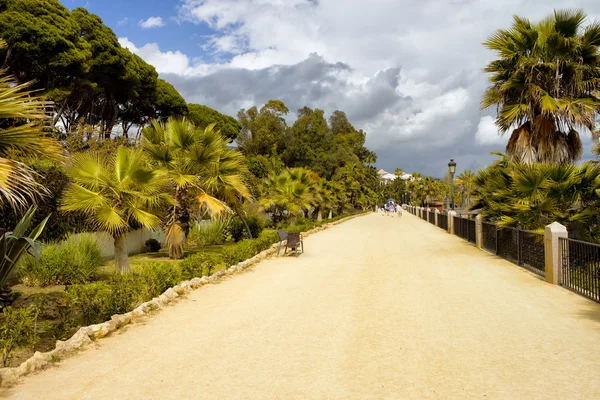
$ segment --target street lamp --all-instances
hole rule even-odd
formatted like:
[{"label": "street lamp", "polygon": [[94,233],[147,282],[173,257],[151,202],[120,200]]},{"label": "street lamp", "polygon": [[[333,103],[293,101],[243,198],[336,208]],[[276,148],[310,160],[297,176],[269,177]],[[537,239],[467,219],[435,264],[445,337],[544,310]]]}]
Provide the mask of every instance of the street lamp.
[{"label": "street lamp", "polygon": [[454,176],[456,169],[456,164],[452,158],[448,164],[448,167],[449,173],[451,177],[451,207],[453,211],[455,206],[454,191]]}]

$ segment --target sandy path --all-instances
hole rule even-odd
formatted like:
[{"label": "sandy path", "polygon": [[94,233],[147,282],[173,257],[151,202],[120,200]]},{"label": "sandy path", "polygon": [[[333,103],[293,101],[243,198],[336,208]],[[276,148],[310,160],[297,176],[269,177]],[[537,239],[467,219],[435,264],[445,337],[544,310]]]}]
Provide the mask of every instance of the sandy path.
[{"label": "sandy path", "polygon": [[185,300],[122,333],[97,342],[94,347],[46,371],[26,378],[20,386],[4,391],[0,398],[29,399],[441,399],[600,399],[600,306],[561,288],[546,284],[526,271],[482,251],[407,213],[400,219],[369,214],[307,238],[305,255],[267,260],[246,273],[196,291]]}]

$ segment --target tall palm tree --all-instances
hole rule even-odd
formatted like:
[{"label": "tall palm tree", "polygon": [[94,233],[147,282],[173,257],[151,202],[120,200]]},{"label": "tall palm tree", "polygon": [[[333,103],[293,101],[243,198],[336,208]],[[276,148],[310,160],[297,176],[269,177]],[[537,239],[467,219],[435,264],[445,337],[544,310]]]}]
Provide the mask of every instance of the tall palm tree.
[{"label": "tall palm tree", "polygon": [[126,236],[132,224],[136,223],[153,230],[160,225],[160,218],[157,211],[169,201],[169,197],[165,193],[165,183],[156,172],[149,169],[145,155],[141,149],[134,150],[121,146],[113,156],[108,159],[97,153],[80,153],[73,158],[72,167],[68,170],[72,182],[64,194],[62,209],[63,211],[84,213],[99,230],[108,232],[113,236],[115,249],[115,265],[117,272],[126,273],[130,272]]},{"label": "tall palm tree", "polygon": [[457,178],[459,181],[459,188],[461,192],[462,196],[461,207],[470,207],[470,193],[473,188],[473,182],[475,178],[475,174],[469,170],[464,170]]},{"label": "tall palm tree", "polygon": [[226,202],[230,201],[235,205],[239,201],[251,196],[241,177],[245,169],[242,156],[235,151],[228,149],[226,140],[214,128],[214,123],[203,130],[196,128],[189,120],[170,118],[165,122],[154,121],[143,133],[142,147],[149,156],[152,162],[168,181],[175,203],[171,210],[166,227],[166,244],[171,258],[182,258],[184,244],[190,228],[190,215],[194,206],[208,209],[215,217],[230,210]]},{"label": "tall palm tree", "polygon": [[516,16],[510,29],[500,29],[484,42],[485,47],[499,53],[499,58],[491,62],[485,70],[491,74],[491,85],[485,93],[481,108],[496,106],[498,110],[496,123],[501,133],[513,130],[506,148],[507,155],[514,161],[530,162],[567,163],[579,158],[583,151],[578,129],[586,128],[593,132],[595,119],[600,109],[600,100],[597,96],[600,85],[600,56],[598,50],[600,43],[600,24],[594,23],[584,27],[586,15],[582,10],[559,11],[538,23],[532,23],[527,19]]},{"label": "tall palm tree", "polygon": [[[62,151],[58,143],[43,132],[44,126],[50,122],[46,112],[51,104],[43,100],[29,89],[32,83],[16,84],[14,78],[0,70],[0,202],[6,202],[14,208],[23,209],[36,200],[38,193],[45,193],[45,188],[36,181],[34,171],[24,163],[15,160],[13,156],[33,158],[43,158],[60,160]],[[7,44],[0,40],[0,48],[4,48]]]}]

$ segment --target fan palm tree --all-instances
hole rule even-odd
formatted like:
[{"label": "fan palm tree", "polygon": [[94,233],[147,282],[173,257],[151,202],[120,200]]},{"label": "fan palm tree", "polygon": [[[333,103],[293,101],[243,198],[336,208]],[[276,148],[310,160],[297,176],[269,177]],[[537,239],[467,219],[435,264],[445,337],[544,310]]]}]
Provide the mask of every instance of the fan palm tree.
[{"label": "fan palm tree", "polygon": [[108,159],[96,153],[82,153],[74,156],[69,173],[72,182],[64,194],[62,210],[69,212],[80,212],[87,216],[98,229],[109,233],[113,236],[115,249],[115,267],[119,273],[129,273],[129,269],[126,235],[133,223],[152,229],[160,225],[160,217],[157,211],[171,199],[166,195],[164,182],[156,172],[149,169],[145,155],[141,149],[135,150],[120,146],[115,155]]},{"label": "fan palm tree", "polygon": [[171,210],[166,227],[166,236],[165,241],[171,258],[182,258],[184,244],[190,228],[190,215],[194,206],[208,210],[214,217],[230,210],[227,201],[234,205],[251,196],[241,177],[245,169],[242,156],[236,151],[228,149],[226,140],[214,128],[214,124],[208,126],[203,130],[198,129],[189,120],[170,118],[165,122],[155,122],[143,132],[142,146],[155,166],[168,181],[175,203]]},{"label": "fan palm tree", "polygon": [[459,188],[461,192],[462,196],[461,207],[469,207],[470,203],[470,193],[473,188],[473,183],[475,176],[473,172],[469,170],[464,170],[457,178],[459,181]]},{"label": "fan palm tree", "polygon": [[554,221],[576,228],[589,240],[598,241],[598,226],[597,217],[600,213],[600,167],[590,162],[582,165],[562,164],[538,164],[512,163],[507,156],[501,155],[501,159],[488,168],[479,171],[474,180],[474,187],[472,192],[474,203],[471,209],[480,209],[484,218],[493,221],[504,227],[513,227],[518,225],[525,229],[542,231],[545,225]]},{"label": "fan palm tree", "polygon": [[292,216],[296,216],[300,211],[308,211],[314,206],[318,190],[317,187],[318,177],[314,172],[301,168],[294,168],[292,169],[287,169],[276,175],[273,173],[268,177],[265,183],[265,188],[267,192],[266,196],[260,200],[260,205],[266,209],[274,207],[279,207],[288,211]]},{"label": "fan palm tree", "polygon": [[500,29],[484,42],[485,47],[499,53],[499,58],[491,62],[485,70],[491,74],[491,85],[485,93],[481,108],[496,106],[498,110],[496,124],[502,134],[513,129],[505,151],[512,161],[556,163],[567,163],[580,158],[583,146],[577,129],[586,128],[593,131],[600,104],[597,94],[600,89],[600,56],[597,49],[600,44],[600,24],[593,23],[583,27],[587,15],[581,10],[559,11],[538,23],[532,23],[527,19],[516,16],[510,30]]},{"label": "fan palm tree", "polygon": [[[0,70],[0,202],[4,201],[16,209],[22,209],[27,207],[28,203],[35,202],[38,194],[45,192],[45,188],[35,180],[35,172],[24,163],[15,160],[13,156],[59,160],[61,156],[61,149],[58,143],[43,132],[44,125],[50,122],[45,112],[51,104],[43,100],[29,89],[32,83],[16,84],[13,77]],[[7,44],[0,40],[0,48],[4,48]]]}]

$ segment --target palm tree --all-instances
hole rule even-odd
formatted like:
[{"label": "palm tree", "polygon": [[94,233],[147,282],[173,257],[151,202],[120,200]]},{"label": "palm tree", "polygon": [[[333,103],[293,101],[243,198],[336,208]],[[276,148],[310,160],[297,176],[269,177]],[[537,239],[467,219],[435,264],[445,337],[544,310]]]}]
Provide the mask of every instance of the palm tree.
[{"label": "palm tree", "polygon": [[505,150],[512,161],[558,163],[567,163],[580,158],[583,147],[577,130],[582,127],[594,131],[594,121],[600,108],[600,101],[597,96],[600,85],[600,56],[597,49],[600,44],[600,24],[593,23],[584,28],[586,14],[580,10],[559,11],[538,23],[532,23],[527,19],[515,16],[512,27],[508,30],[500,29],[483,43],[487,48],[497,52],[500,57],[489,64],[485,70],[491,74],[491,86],[486,90],[481,108],[496,106],[499,111],[495,121],[501,133],[513,130]]},{"label": "palm tree", "polygon": [[[35,202],[38,194],[47,192],[45,188],[35,180],[35,172],[23,162],[15,160],[14,156],[21,158],[44,158],[56,160],[60,160],[62,151],[58,143],[43,132],[44,125],[50,122],[45,112],[51,105],[34,94],[29,88],[33,82],[15,85],[13,77],[0,71],[0,202],[5,201],[15,209],[22,209],[27,207],[28,203]],[[6,43],[0,40],[0,49],[5,47]]]},{"label": "palm tree", "polygon": [[98,229],[109,233],[113,236],[115,249],[115,268],[121,273],[129,273],[129,269],[126,235],[133,223],[152,229],[160,225],[160,218],[157,212],[170,199],[164,192],[165,187],[164,182],[156,172],[149,170],[144,152],[140,149],[134,150],[121,146],[113,156],[108,159],[97,153],[82,153],[74,156],[69,173],[72,182],[64,194],[62,210],[70,212],[79,212],[85,214]]},{"label": "palm tree", "polygon": [[303,168],[294,168],[292,169],[286,169],[277,175],[273,173],[268,177],[265,183],[266,194],[264,198],[260,200],[261,206],[266,209],[277,207],[287,210],[292,216],[296,216],[300,211],[307,211],[311,209],[315,203],[318,191],[317,186],[318,180],[318,176],[313,172]]},{"label": "palm tree", "polygon": [[242,156],[236,151],[228,149],[226,140],[214,128],[214,123],[203,130],[198,129],[189,120],[170,118],[165,122],[154,121],[151,126],[143,132],[142,146],[155,166],[168,181],[175,203],[171,210],[167,223],[165,241],[171,258],[182,258],[184,244],[190,228],[190,215],[194,204],[210,211],[214,217],[230,210],[226,202],[228,201],[237,208],[240,201],[251,196],[241,177],[245,169]]},{"label": "palm tree", "polygon": [[394,174],[395,176],[399,177],[403,175],[403,170],[400,168],[396,168]]},{"label": "palm tree", "polygon": [[469,207],[470,203],[470,193],[473,187],[473,182],[475,178],[475,174],[469,170],[465,170],[456,178],[459,182],[459,188],[461,192],[462,196],[461,207]]}]

